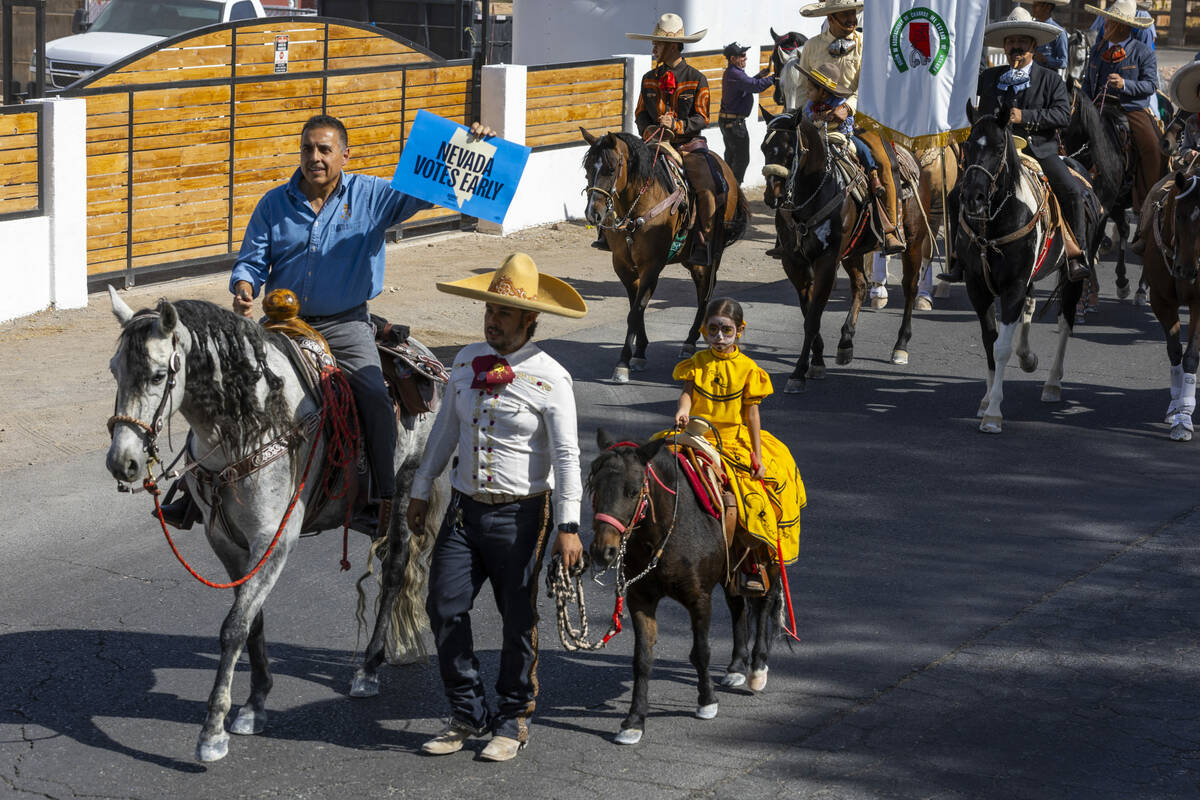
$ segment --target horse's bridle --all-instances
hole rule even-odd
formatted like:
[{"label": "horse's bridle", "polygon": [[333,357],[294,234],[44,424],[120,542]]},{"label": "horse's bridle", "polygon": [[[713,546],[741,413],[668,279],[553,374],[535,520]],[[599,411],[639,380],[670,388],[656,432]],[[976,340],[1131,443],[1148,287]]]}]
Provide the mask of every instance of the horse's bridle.
[{"label": "horse's bridle", "polygon": [[969,219],[978,220],[985,219],[989,222],[996,218],[1010,199],[1015,195],[1015,188],[1007,192],[997,207],[992,211],[992,199],[995,195],[1000,178],[1006,173],[1009,167],[1007,154],[1011,141],[1012,132],[1005,128],[1005,136],[1004,153],[999,167],[994,174],[979,163],[970,163],[963,171],[961,180],[973,169],[977,169],[985,174],[989,180],[988,193],[987,216],[985,217],[966,211],[965,205],[960,206],[961,213]]},{"label": "horse's bridle", "polygon": [[[133,416],[115,413],[107,420],[106,427],[111,438],[117,424],[126,424],[142,431],[144,435],[144,447],[151,462],[158,460],[157,437],[170,413],[165,413],[173,395],[173,391],[176,385],[176,377],[182,365],[182,357],[179,347],[178,335],[173,332],[171,354],[168,360],[166,381],[162,395],[152,418],[149,423]],[[131,318],[129,323],[141,317],[160,317],[159,312],[145,312]]]},{"label": "horse's bridle", "polygon": [[[629,587],[655,569],[676,526],[678,518],[678,491],[667,486],[658,476],[651,463],[647,463],[634,512],[628,523],[624,524],[616,518],[603,512],[596,512],[593,516],[594,523],[608,524],[618,531],[620,538],[620,544],[617,562],[616,576],[618,596],[623,597]],[[634,529],[645,519],[648,511],[651,521],[655,521],[653,501],[650,496],[650,482],[651,477],[665,491],[675,498],[675,505],[670,526],[646,567],[635,577],[626,580],[624,574],[623,563],[625,551]],[[606,449],[610,451],[620,447],[639,447],[635,442],[624,441],[612,444]],[[677,473],[675,486],[679,487],[679,477]],[[595,576],[598,583],[601,572]],[[593,495],[593,509],[595,506],[595,499]],[[675,468],[678,473],[678,463]]]}]

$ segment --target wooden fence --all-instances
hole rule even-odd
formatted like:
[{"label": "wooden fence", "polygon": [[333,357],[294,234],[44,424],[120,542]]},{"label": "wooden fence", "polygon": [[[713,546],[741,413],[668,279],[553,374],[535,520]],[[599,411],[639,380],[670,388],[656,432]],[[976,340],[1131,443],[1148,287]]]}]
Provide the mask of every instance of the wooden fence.
[{"label": "wooden fence", "polygon": [[26,104],[11,106],[0,106],[0,220],[37,216],[43,213],[44,203],[43,181],[44,177],[43,156],[45,150],[42,139],[44,104]]},{"label": "wooden fence", "polygon": [[[473,71],[470,62],[444,62],[376,28],[307,17],[234,22],[170,40],[150,54],[120,62],[62,93],[87,99],[88,221],[88,278],[124,272],[129,282],[138,270],[227,256],[238,249],[248,219],[264,191],[289,179],[298,165],[298,130],[309,116],[323,112],[339,117],[350,131],[351,171],[390,178],[417,110],[423,108],[458,122],[468,123]],[[457,220],[458,214],[433,208],[410,221]]]},{"label": "wooden fence", "polygon": [[624,108],[628,100],[625,95],[625,63],[623,58],[565,64],[554,64],[530,67],[527,72],[526,145],[540,149],[581,143],[580,126],[596,132],[622,129]]}]

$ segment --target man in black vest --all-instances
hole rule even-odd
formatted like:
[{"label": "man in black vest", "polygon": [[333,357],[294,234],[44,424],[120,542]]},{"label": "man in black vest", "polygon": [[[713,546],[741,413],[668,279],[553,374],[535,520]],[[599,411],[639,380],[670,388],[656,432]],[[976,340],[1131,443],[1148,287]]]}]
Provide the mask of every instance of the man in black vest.
[{"label": "man in black vest", "polygon": [[[1055,26],[1035,21],[1025,8],[1018,8],[1005,20],[990,24],[985,32],[985,46],[1002,46],[1008,57],[1009,65],[987,69],[980,75],[978,115],[996,115],[1005,101],[1012,106],[1010,121],[1013,132],[1028,141],[1027,150],[1040,164],[1060,205],[1066,222],[1077,241],[1085,231],[1084,200],[1081,186],[1059,155],[1058,131],[1070,123],[1070,104],[1064,83],[1057,73],[1033,62],[1035,47],[1057,38],[1058,30]],[[1083,257],[1074,257],[1069,262],[1069,279],[1081,280],[1090,273]],[[958,262],[952,262],[949,273],[940,276],[943,280],[958,281],[962,280],[962,268]]]}]

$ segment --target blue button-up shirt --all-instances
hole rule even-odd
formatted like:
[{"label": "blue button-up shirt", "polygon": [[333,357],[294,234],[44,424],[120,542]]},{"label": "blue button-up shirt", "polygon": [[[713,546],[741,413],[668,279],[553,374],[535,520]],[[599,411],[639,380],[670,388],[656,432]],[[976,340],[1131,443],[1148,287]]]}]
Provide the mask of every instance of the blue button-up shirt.
[{"label": "blue button-up shirt", "polygon": [[748,76],[742,68],[729,65],[722,76],[722,97],[719,112],[748,117],[754,106],[754,96],[773,85],[773,79],[770,75],[759,78]]},{"label": "blue button-up shirt", "polygon": [[240,253],[231,273],[230,291],[238,281],[249,281],[255,298],[265,283],[267,291],[279,288],[292,289],[299,299],[302,316],[327,316],[349,310],[378,295],[382,289],[385,263],[384,239],[387,228],[402,221],[431,204],[395,190],[385,178],[343,172],[338,186],[317,214],[300,188],[301,174],[299,168],[288,182],[267,192],[259,202],[247,226]]},{"label": "blue button-up shirt", "polygon": [[1068,47],[1068,42],[1066,33],[1062,26],[1051,17],[1044,21],[1060,29],[1060,34],[1056,39],[1046,44],[1037,47],[1035,52],[1045,57],[1045,62],[1041,65],[1049,69],[1058,70],[1063,69],[1067,65]]},{"label": "blue button-up shirt", "polygon": [[[1102,38],[1093,49],[1083,80],[1083,91],[1087,97],[1096,97],[1102,93],[1116,97],[1122,108],[1127,111],[1135,111],[1141,108],[1150,109],[1157,90],[1158,71],[1155,53],[1132,37],[1118,44],[1125,50],[1125,58],[1115,64],[1104,59],[1103,54],[1112,46]],[[1106,88],[1108,77],[1113,74],[1120,74],[1124,81],[1124,88],[1120,90]]]}]

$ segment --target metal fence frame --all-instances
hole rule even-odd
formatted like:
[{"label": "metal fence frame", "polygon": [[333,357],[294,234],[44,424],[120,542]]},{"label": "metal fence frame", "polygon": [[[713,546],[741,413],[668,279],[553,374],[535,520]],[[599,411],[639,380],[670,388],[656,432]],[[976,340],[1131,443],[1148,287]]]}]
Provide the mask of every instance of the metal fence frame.
[{"label": "metal fence frame", "polygon": [[0,213],[0,221],[12,220],[43,216],[46,212],[45,136],[45,103],[27,103],[15,105],[0,106],[0,115],[9,115],[35,113],[37,117],[37,204],[35,208],[22,211]]}]

